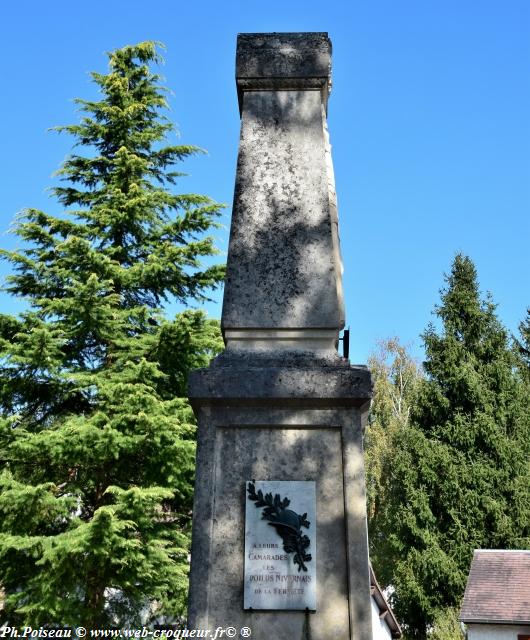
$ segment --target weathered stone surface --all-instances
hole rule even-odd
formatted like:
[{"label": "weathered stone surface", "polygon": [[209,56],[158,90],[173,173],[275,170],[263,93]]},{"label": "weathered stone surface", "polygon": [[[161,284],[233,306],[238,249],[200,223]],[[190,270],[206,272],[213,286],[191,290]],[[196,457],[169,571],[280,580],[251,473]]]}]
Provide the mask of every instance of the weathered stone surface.
[{"label": "weathered stone surface", "polygon": [[283,404],[302,404],[306,406],[362,406],[369,402],[372,395],[372,385],[369,371],[364,367],[354,367],[300,368],[284,366],[266,367],[247,366],[219,367],[213,366],[208,369],[200,369],[191,373],[190,380],[191,402],[194,407],[204,403],[215,404],[230,402],[256,405],[274,398],[281,400]]},{"label": "weathered stone surface", "polygon": [[[328,144],[323,96],[328,93],[313,90],[306,80],[313,78],[321,85],[329,80],[331,46],[326,34],[243,34],[238,38],[237,79],[241,97],[242,121],[223,307],[222,325],[228,348],[296,348],[319,350],[333,350],[340,329],[344,324],[340,257],[334,184]],[[291,84],[292,78],[305,80],[295,88],[277,90],[279,78]],[[261,83],[265,80],[270,83],[266,91]]]},{"label": "weathered stone surface", "polygon": [[322,78],[326,80],[330,77],[331,67],[331,42],[326,32],[314,32],[312,33],[291,33],[239,34],[237,40],[236,67],[236,80],[246,79],[250,81],[268,78],[283,80],[293,78]]},{"label": "weathered stone surface", "polygon": [[320,89],[323,104],[327,109],[327,100],[331,85],[331,43],[327,33],[310,33],[239,34],[237,41],[236,68],[236,78],[240,111],[242,107],[244,91],[264,89]]},{"label": "weathered stone surface", "polygon": [[303,631],[306,620],[303,612],[250,612],[243,609],[245,507],[246,501],[244,479],[249,478],[295,480],[314,480],[316,484],[317,520],[316,533],[318,548],[316,569],[318,578],[316,612],[309,617],[311,640],[371,640],[368,558],[361,435],[363,413],[356,409],[329,410],[276,408],[281,403],[271,398],[268,406],[258,407],[204,407],[198,412],[199,428],[189,613],[189,626],[214,629],[218,626],[250,627],[256,640],[304,638]]},{"label": "weathered stone surface", "polygon": [[[344,322],[336,202],[325,111],[330,75],[330,43],[327,34],[241,34],[238,39],[237,77],[242,123],[222,322],[227,349],[206,368],[192,373],[189,384],[190,400],[198,420],[198,435],[189,610],[190,628],[250,627],[255,640],[330,640],[371,640],[371,615],[362,446],[362,435],[372,390],[369,371],[363,366],[352,367],[336,350],[337,335]],[[244,608],[246,480],[314,482],[316,498],[316,611],[249,611]]]}]

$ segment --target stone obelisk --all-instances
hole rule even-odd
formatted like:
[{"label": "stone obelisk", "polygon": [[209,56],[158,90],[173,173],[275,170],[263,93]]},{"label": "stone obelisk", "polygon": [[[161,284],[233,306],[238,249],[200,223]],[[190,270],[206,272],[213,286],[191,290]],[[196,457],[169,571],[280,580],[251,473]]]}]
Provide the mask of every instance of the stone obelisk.
[{"label": "stone obelisk", "polygon": [[353,366],[337,352],[338,337],[344,321],[336,200],[326,120],[330,84],[331,46],[327,33],[239,34],[237,44],[236,76],[241,117],[241,131],[222,318],[226,350],[205,369],[195,371],[190,378],[189,395],[199,424],[188,623],[190,628],[249,627],[254,639],[371,640],[369,570],[362,447],[362,431],[371,394],[370,374],[365,367]]}]

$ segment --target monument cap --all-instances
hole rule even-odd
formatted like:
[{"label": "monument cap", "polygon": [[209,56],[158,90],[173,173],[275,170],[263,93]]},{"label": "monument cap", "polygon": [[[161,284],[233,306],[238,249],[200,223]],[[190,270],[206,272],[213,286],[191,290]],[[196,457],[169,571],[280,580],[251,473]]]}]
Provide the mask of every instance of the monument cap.
[{"label": "monument cap", "polygon": [[240,111],[243,91],[270,89],[318,89],[322,91],[323,101],[326,105],[331,85],[331,57],[332,45],[327,32],[304,32],[300,33],[238,33],[236,60],[236,81],[238,89]]}]

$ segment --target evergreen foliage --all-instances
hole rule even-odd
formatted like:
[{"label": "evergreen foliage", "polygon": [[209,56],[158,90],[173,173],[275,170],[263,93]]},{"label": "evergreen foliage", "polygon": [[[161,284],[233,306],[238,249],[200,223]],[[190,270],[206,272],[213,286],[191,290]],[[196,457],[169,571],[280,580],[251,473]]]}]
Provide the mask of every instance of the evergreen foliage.
[{"label": "evergreen foliage", "polygon": [[52,191],[66,212],[58,217],[31,208],[22,213],[14,229],[26,248],[1,254],[14,266],[6,290],[28,302],[28,310],[17,317],[0,314],[0,586],[5,592],[3,617],[11,624],[109,626],[133,625],[162,613],[175,617],[182,613],[186,592],[194,454],[194,423],[191,409],[183,398],[188,370],[206,364],[221,346],[218,324],[196,311],[185,311],[170,322],[162,317],[161,306],[166,300],[201,301],[224,277],[221,266],[202,267],[201,260],[215,253],[213,240],[204,233],[213,227],[221,206],[203,195],[174,195],[169,189],[180,175],[174,165],[201,150],[189,145],[163,146],[174,127],[162,113],[167,105],[160,77],[149,68],[160,60],[156,43],[145,42],[111,52],[109,74],[91,74],[102,95],[100,101],[76,100],[83,115],[79,124],[58,128],[72,135],[87,155],[70,155],[58,171],[63,183]]},{"label": "evergreen foliage", "polygon": [[394,587],[393,603],[409,637],[424,638],[451,607],[458,607],[465,587],[473,550],[479,548],[528,548],[530,540],[530,440],[528,396],[517,370],[517,359],[509,345],[507,333],[495,315],[495,307],[489,298],[481,300],[475,267],[469,258],[457,254],[435,315],[441,320],[441,331],[430,325],[424,334],[426,354],[425,370],[427,377],[421,382],[409,424],[400,430],[399,439],[395,442],[386,503],[379,518],[379,533],[383,532],[385,559],[375,568],[383,583]]},{"label": "evergreen foliage", "polygon": [[524,321],[519,326],[521,336],[521,340],[516,342],[522,366],[523,374],[530,384],[530,307],[527,311],[527,315]]}]

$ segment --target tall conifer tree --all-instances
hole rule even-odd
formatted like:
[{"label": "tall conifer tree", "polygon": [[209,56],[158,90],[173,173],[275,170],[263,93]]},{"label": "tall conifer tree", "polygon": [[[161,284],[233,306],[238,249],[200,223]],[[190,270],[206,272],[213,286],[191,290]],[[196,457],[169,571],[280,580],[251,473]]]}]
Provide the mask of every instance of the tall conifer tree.
[{"label": "tall conifer tree", "polygon": [[149,66],[160,61],[156,43],[145,42],[111,52],[109,74],[91,74],[102,95],[100,101],[76,100],[83,115],[79,124],[63,127],[87,153],[68,157],[59,172],[64,183],[53,191],[66,212],[56,217],[31,208],[22,213],[15,230],[27,248],[2,254],[15,267],[6,289],[27,301],[29,309],[18,317],[0,315],[0,584],[5,597],[3,617],[11,624],[109,626],[138,623],[151,615],[177,615],[182,611],[187,583],[187,561],[194,455],[193,415],[183,397],[188,369],[205,363],[220,348],[217,324],[198,312],[188,311],[166,322],[160,307],[168,299],[201,301],[223,278],[221,266],[201,267],[201,259],[215,253],[212,238],[204,235],[213,225],[221,206],[203,195],[176,195],[168,189],[180,175],[173,166],[200,150],[190,145],[163,146],[173,127],[163,114],[166,104],[164,89]]},{"label": "tall conifer tree", "polygon": [[421,382],[409,425],[399,431],[400,442],[396,443],[386,506],[380,520],[384,519],[386,562],[381,564],[380,577],[385,584],[393,585],[395,608],[410,637],[425,638],[429,629],[452,607],[458,607],[464,590],[473,550],[477,548],[527,548],[530,544],[530,439],[527,396],[517,372],[514,354],[509,345],[507,333],[495,315],[495,307],[490,299],[480,299],[475,266],[468,257],[457,254],[435,313],[441,323],[440,330],[430,325],[424,335],[426,354],[425,370],[427,377]]}]

